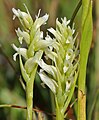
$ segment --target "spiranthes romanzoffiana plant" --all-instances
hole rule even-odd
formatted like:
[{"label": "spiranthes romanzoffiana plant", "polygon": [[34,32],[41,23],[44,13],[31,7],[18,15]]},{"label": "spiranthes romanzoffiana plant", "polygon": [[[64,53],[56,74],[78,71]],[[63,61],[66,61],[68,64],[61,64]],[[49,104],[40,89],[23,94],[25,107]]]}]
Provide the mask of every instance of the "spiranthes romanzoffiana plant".
[{"label": "spiranthes romanzoffiana plant", "polygon": [[77,78],[79,58],[79,54],[78,47],[75,41],[76,39],[76,37],[74,37],[74,33],[75,31],[73,26],[72,30],[69,25],[68,25],[70,21],[68,20],[67,22],[66,17],[63,18],[65,19],[61,19],[62,21],[62,23],[59,22],[57,18],[56,21],[56,30],[52,28],[48,29],[48,31],[54,35],[54,38],[51,38],[48,34],[47,37],[44,39],[48,40],[48,39],[52,41],[52,40],[55,41],[54,44],[53,44],[46,49],[45,48],[45,52],[46,58],[48,58],[52,60],[52,64],[50,65],[46,64],[42,59],[38,61],[38,63],[41,68],[39,75],[42,81],[50,88],[53,93],[55,97],[56,109],[56,120],[62,120],[66,117],[65,113],[68,106],[70,102],[72,95],[73,94]]},{"label": "spiranthes romanzoffiana plant", "polygon": [[[19,55],[20,67],[22,75],[26,83],[26,90],[27,108],[27,120],[32,120],[32,116],[33,98],[33,85],[35,76],[37,69],[37,65],[38,67],[37,61],[40,60],[43,54],[43,52],[46,48],[54,43],[53,39],[52,41],[46,40],[46,42],[43,38],[43,33],[40,29],[41,25],[44,25],[48,19],[49,15],[47,14],[46,13],[43,17],[39,17],[40,11],[39,12],[37,16],[36,15],[36,19],[34,22],[33,20],[26,6],[25,6],[27,13],[20,10],[19,9],[17,10],[14,8],[12,8],[12,10],[14,14],[13,18],[14,20],[17,16],[23,27],[22,31],[19,27],[17,30],[15,30],[18,37],[18,38],[20,45],[23,44],[23,40],[26,44],[26,47],[24,48],[19,47],[19,48],[14,45],[14,44],[12,45],[16,52],[13,56],[13,58],[16,62],[16,56]],[[24,65],[23,62],[22,57],[23,59],[24,57]]]},{"label": "spiranthes romanzoffiana plant", "polygon": [[[74,38],[74,32],[75,32],[74,28],[70,28],[69,23],[71,21],[67,21],[65,16],[63,20],[62,18],[62,23],[57,20],[59,19],[56,19],[56,30],[52,28],[48,29],[48,31],[54,35],[54,38],[50,37],[51,36],[47,34],[47,35],[44,40],[43,36],[43,32],[40,29],[41,25],[45,24],[48,19],[48,15],[46,13],[43,17],[39,17],[40,11],[36,17],[36,18],[35,22],[30,15],[28,10],[26,6],[25,7],[28,13],[20,11],[19,9],[17,10],[13,8],[12,10],[14,14],[13,19],[15,19],[15,17],[19,17],[18,18],[21,23],[23,27],[23,29],[18,28],[16,31],[20,45],[22,44],[24,39],[26,44],[26,48],[20,48],[22,47],[17,48],[14,44],[12,45],[16,52],[13,56],[14,60],[16,60],[16,56],[19,55],[20,67],[22,75],[26,83],[26,87],[27,107],[27,120],[32,120],[32,109],[33,105],[32,101],[33,95],[33,86],[35,75],[36,74],[38,65],[41,67],[40,72],[38,72],[39,75],[42,81],[50,88],[54,95],[56,108],[56,120],[62,120],[66,117],[65,112],[69,104],[74,91],[75,86],[77,77],[78,70],[79,54],[78,47],[75,42],[76,38],[75,36]],[[43,52],[45,53],[46,59],[48,58],[52,60],[52,64],[50,65],[46,64],[46,62],[42,59]],[[24,65],[22,58],[24,58]]]}]

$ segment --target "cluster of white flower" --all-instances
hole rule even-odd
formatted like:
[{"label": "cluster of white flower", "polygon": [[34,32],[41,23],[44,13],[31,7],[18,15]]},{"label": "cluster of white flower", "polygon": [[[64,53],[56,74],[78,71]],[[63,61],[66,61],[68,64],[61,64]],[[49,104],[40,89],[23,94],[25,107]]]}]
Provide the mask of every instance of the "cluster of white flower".
[{"label": "cluster of white flower", "polygon": [[78,70],[77,71],[79,60],[79,54],[78,47],[75,42],[76,38],[75,36],[74,38],[74,32],[75,32],[74,28],[71,29],[69,25],[69,22],[71,21],[67,21],[65,17],[63,20],[62,18],[62,23],[59,22],[57,18],[56,21],[56,30],[52,28],[48,29],[48,31],[54,35],[54,38],[52,38],[49,36],[44,39],[47,39],[55,41],[54,44],[53,44],[46,49],[45,48],[45,52],[46,58],[48,58],[52,60],[52,65],[45,64],[47,63],[42,60],[42,59],[38,61],[39,66],[42,68],[39,73],[39,75],[42,81],[49,87],[56,97],[55,96],[56,104],[60,110],[61,113],[64,114],[67,107],[67,104],[65,104],[70,102],[70,100],[69,99],[71,94],[73,94],[73,92],[75,85],[74,85],[77,78],[77,74]]},{"label": "cluster of white flower", "polygon": [[[73,27],[72,30],[69,25],[68,25],[70,21],[67,21],[65,17],[63,20],[62,18],[62,23],[59,22],[57,18],[56,23],[56,30],[55,30],[52,28],[51,28],[47,30],[53,34],[56,37],[52,39],[49,35],[44,39],[48,40],[47,39],[55,41],[54,44],[53,44],[46,49],[45,48],[45,53],[47,57],[48,58],[49,58],[53,61],[53,65],[48,65],[42,60],[38,61],[39,66],[43,69],[39,72],[39,76],[40,75],[42,81],[55,93],[57,93],[57,90],[55,89],[62,88],[60,89],[64,90],[64,87],[61,87],[65,85],[65,90],[68,91],[70,87],[70,85],[73,81],[76,68],[77,70],[78,61],[76,61],[76,56],[77,58],[78,52],[77,47],[75,47],[75,43],[76,37],[74,39],[73,36],[75,31]],[[43,72],[45,71],[50,75],[47,75]],[[60,84],[60,88],[59,86]]]},{"label": "cluster of white flower", "polygon": [[[44,49],[45,49],[49,46],[53,44],[53,41],[46,40],[46,42],[43,38],[43,33],[40,29],[41,25],[47,24],[46,23],[46,22],[48,19],[49,15],[47,14],[46,13],[43,17],[39,17],[40,11],[39,12],[37,17],[36,15],[36,19],[33,23],[33,20],[29,13],[29,12],[26,6],[25,7],[27,11],[27,13],[25,12],[20,11],[19,8],[17,11],[14,7],[12,10],[14,14],[13,18],[14,20],[17,16],[18,18],[21,23],[23,27],[23,29],[22,31],[19,27],[18,30],[15,30],[18,37],[18,38],[20,45],[23,43],[23,39],[27,45],[27,48],[17,48],[14,44],[12,45],[16,52],[13,56],[13,58],[16,62],[16,56],[19,55],[20,59],[20,65],[22,74],[25,81],[28,81],[26,80],[27,78],[31,79],[31,74],[34,69],[34,66],[36,69],[37,64],[36,60],[37,62],[42,56]],[[24,66],[21,58],[22,55],[25,59],[25,64]],[[27,76],[29,77],[26,77]]]},{"label": "cluster of white flower", "polygon": [[[18,37],[19,43],[22,44],[23,40],[24,40],[27,45],[27,48],[17,48],[13,43],[13,48],[15,49],[17,53],[14,54],[14,60],[16,60],[16,57],[19,53],[20,63],[20,64],[22,75],[25,81],[27,82],[32,79],[32,75],[35,70],[36,73],[37,69],[37,65],[39,65],[41,68],[40,72],[38,72],[39,75],[42,81],[49,87],[56,97],[59,108],[63,108],[65,104],[68,97],[70,91],[72,87],[73,82],[75,81],[75,77],[77,72],[78,61],[79,61],[78,56],[79,54],[77,45],[75,43],[76,37],[74,37],[74,33],[75,33],[74,27],[71,29],[69,25],[70,21],[70,20],[67,21],[65,16],[63,20],[62,18],[62,24],[57,18],[56,21],[56,29],[51,28],[47,30],[55,36],[53,38],[48,35],[48,33],[44,40],[43,36],[43,32],[40,29],[41,25],[46,24],[46,22],[48,19],[49,15],[47,14],[46,13],[43,17],[39,17],[40,11],[39,12],[37,17],[36,15],[36,19],[37,20],[33,21],[29,13],[27,8],[26,7],[27,13],[20,11],[19,9],[17,10],[13,8],[12,10],[14,14],[13,19],[15,19],[15,17],[18,17],[23,27],[23,31],[22,29],[21,31],[19,27],[18,30],[15,30]],[[52,60],[52,64],[50,65],[46,64],[46,62],[42,59],[43,51],[45,54],[45,58],[48,59],[48,58]],[[22,55],[25,59],[25,64],[23,65],[22,59],[21,57]]]}]

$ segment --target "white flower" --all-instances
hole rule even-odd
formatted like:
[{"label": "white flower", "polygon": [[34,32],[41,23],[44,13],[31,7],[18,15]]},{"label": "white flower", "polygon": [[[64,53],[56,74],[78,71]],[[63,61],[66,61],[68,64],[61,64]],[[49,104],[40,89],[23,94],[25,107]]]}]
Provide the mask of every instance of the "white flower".
[{"label": "white flower", "polygon": [[20,29],[19,27],[18,30],[15,30],[17,34],[17,36],[20,38],[18,38],[21,45],[22,43],[23,38],[28,45],[30,42],[30,34],[29,36],[28,32],[22,31]]},{"label": "white flower", "polygon": [[41,79],[44,83],[44,84],[48,86],[55,95],[56,92],[56,87],[58,87],[57,83],[52,79],[46,75],[42,70],[41,72],[40,70],[39,75]]},{"label": "white flower", "polygon": [[57,72],[56,68],[54,66],[50,65],[47,65],[42,59],[37,62],[42,69],[49,74],[53,76],[54,79],[56,79],[57,75],[56,77]]},{"label": "white flower", "polygon": [[15,8],[12,8],[12,12],[14,13],[13,17],[13,21],[16,17],[18,17],[20,21],[24,28],[29,29],[30,29],[32,24],[33,24],[33,21],[30,15],[26,6],[25,7],[27,11],[27,14],[26,12],[22,12],[20,9],[16,10]]},{"label": "white flower", "polygon": [[[34,22],[34,26],[36,30],[41,27],[40,26],[46,24],[46,21],[48,20],[49,15],[47,14],[44,15],[43,17],[39,17],[39,14],[38,17],[37,16],[35,22]],[[40,14],[40,13],[39,13]]]},{"label": "white flower", "polygon": [[70,89],[71,83],[72,82],[68,81],[66,83],[66,91],[68,91]]},{"label": "white flower", "polygon": [[61,18],[63,26],[67,27],[67,26],[70,22],[70,20],[67,21],[66,17],[62,18],[64,19]]},{"label": "white flower", "polygon": [[21,55],[26,59],[28,59],[27,53],[27,49],[23,48],[17,48],[13,43],[12,45],[13,49],[18,53],[15,53],[13,56],[14,61],[16,61],[16,59],[17,55]]},{"label": "white flower", "polygon": [[56,32],[57,31],[52,28],[49,28],[48,31],[53,34],[56,38],[58,40],[62,39],[61,38],[61,36]]}]

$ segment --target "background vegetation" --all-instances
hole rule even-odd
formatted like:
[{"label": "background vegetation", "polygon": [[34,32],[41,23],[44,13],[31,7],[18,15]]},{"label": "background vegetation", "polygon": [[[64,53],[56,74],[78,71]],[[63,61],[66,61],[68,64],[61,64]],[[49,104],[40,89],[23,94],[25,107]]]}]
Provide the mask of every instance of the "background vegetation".
[{"label": "background vegetation", "polygon": [[[24,2],[27,6],[33,18],[35,19],[35,14],[37,14],[38,10],[41,9],[41,14],[47,13],[51,15],[48,22],[48,26],[43,26],[45,27],[41,29],[46,29],[46,28],[51,26],[55,27],[55,21],[57,17],[60,18],[66,16],[68,20],[69,19],[70,19],[75,8],[77,4],[78,0],[0,0],[0,104],[13,104],[25,106],[26,104],[25,97],[25,93],[23,88],[20,82],[20,73],[18,61],[16,62],[13,61],[12,56],[14,52],[13,48],[11,46],[12,42],[18,44],[17,39],[15,32],[15,29],[19,26],[19,22],[17,20],[15,21],[12,20],[12,7],[19,8],[24,11],[24,7],[23,4]],[[93,19],[94,25],[93,36],[93,40],[91,45],[89,58],[88,62],[87,73],[86,89],[87,93],[87,120],[98,120],[99,118],[99,62],[98,64],[99,58],[99,0],[93,0]],[[34,107],[38,109],[38,108],[46,112],[48,112],[52,113],[52,110],[50,100],[50,94],[49,90],[45,90],[41,85],[41,82],[38,76],[36,76],[36,79],[34,91]],[[25,110],[20,109],[8,108],[0,108],[0,120],[24,120],[26,116],[25,114]],[[77,107],[76,101],[75,103],[71,109],[69,109],[68,114],[68,118],[73,118],[71,119],[76,120],[77,112],[76,106]],[[81,19],[81,8],[80,10],[76,17],[75,21],[75,25],[79,33],[78,37],[80,37]],[[74,100],[76,96],[76,90],[75,93]],[[50,115],[50,118],[48,115],[49,119],[52,119]]]}]

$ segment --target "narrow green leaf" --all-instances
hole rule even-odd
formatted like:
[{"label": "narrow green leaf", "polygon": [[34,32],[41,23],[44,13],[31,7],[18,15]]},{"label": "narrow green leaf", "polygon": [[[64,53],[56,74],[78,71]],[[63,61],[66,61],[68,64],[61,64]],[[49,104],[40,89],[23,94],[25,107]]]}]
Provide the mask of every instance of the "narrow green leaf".
[{"label": "narrow green leaf", "polygon": [[86,74],[86,70],[87,66],[88,56],[90,49],[92,38],[93,27],[92,22],[92,4],[91,0],[82,0],[82,9],[83,7],[82,12],[82,33],[80,47],[80,67],[79,72],[78,87],[78,120],[86,120],[86,95],[85,90]]},{"label": "narrow green leaf", "polygon": [[87,15],[84,25],[82,30],[82,34],[80,46],[80,69],[79,78],[79,82],[80,88],[79,89],[83,91],[85,90],[85,86],[84,88],[85,85],[86,71],[88,56],[91,44],[92,38],[93,27],[92,24],[92,4],[90,1],[90,4]]}]

